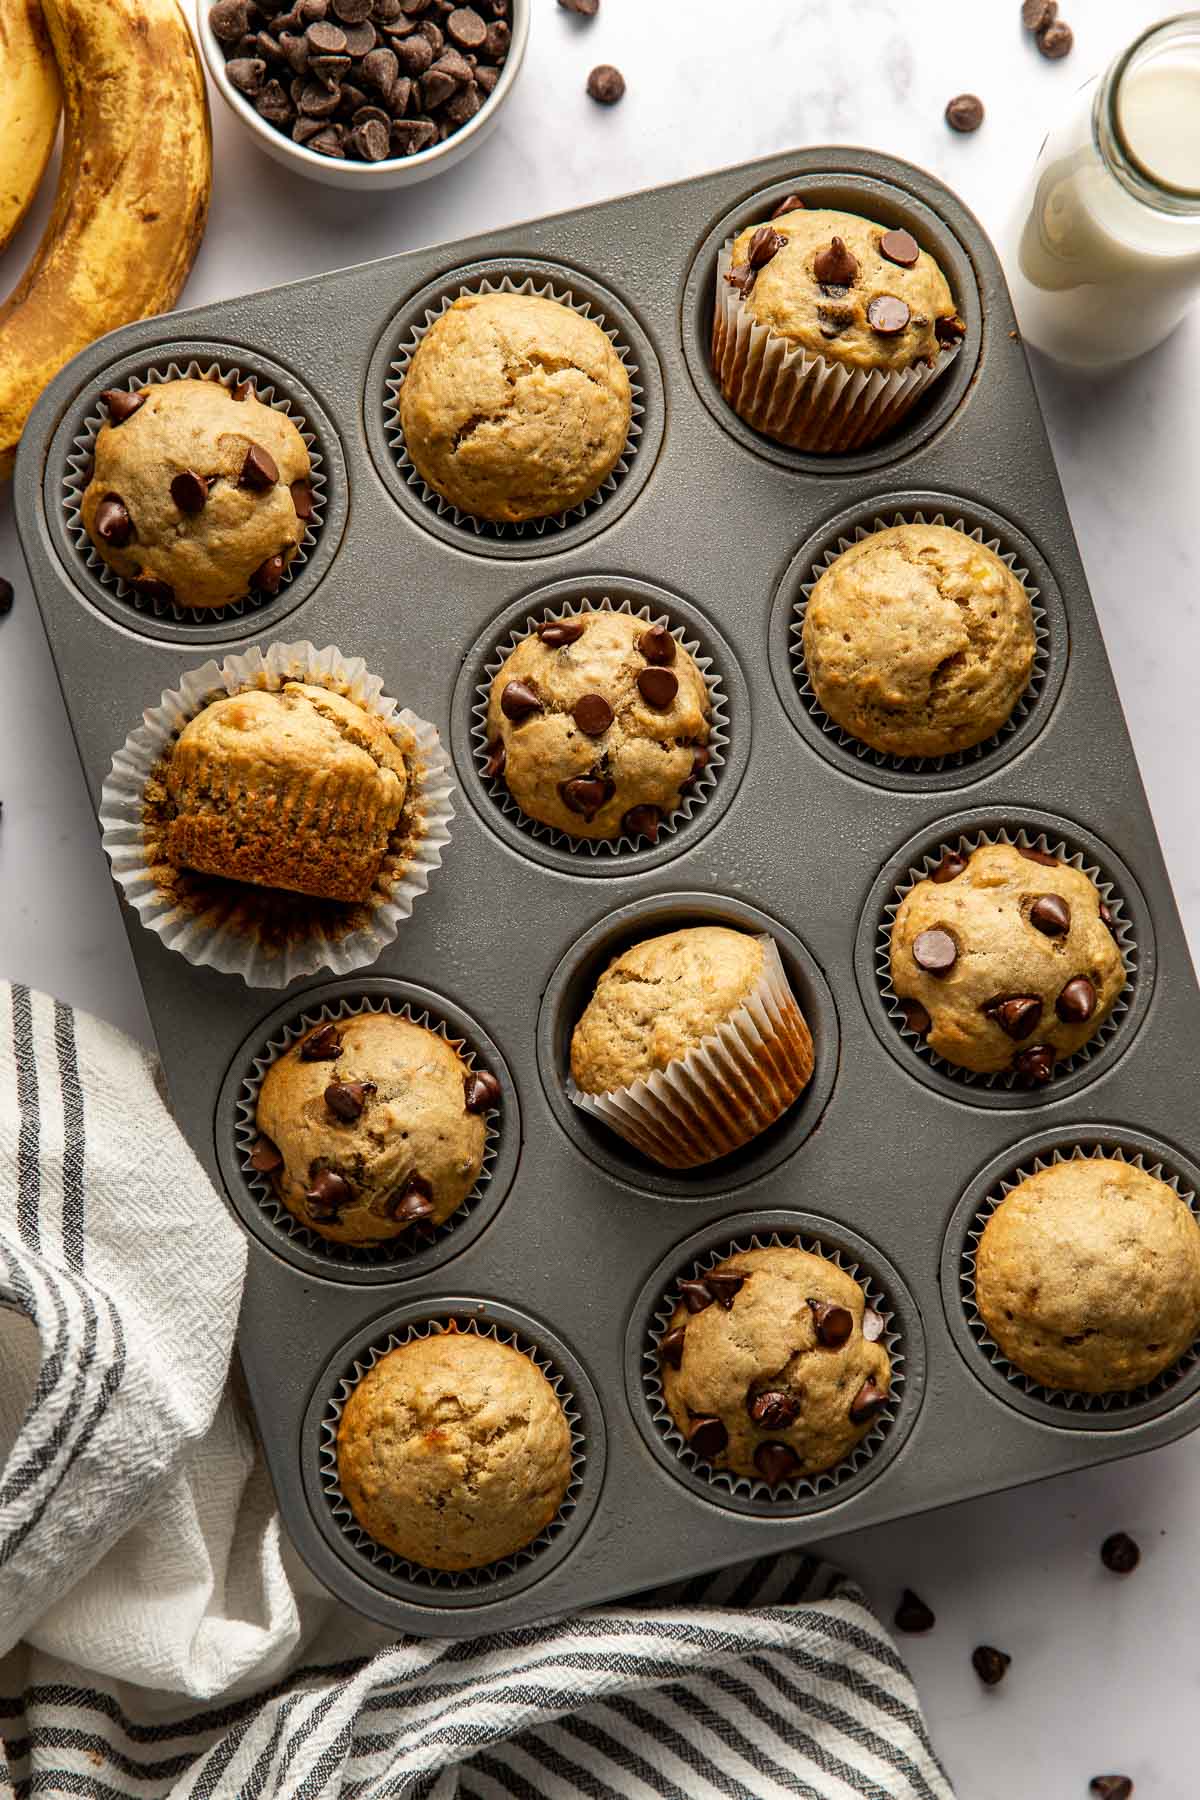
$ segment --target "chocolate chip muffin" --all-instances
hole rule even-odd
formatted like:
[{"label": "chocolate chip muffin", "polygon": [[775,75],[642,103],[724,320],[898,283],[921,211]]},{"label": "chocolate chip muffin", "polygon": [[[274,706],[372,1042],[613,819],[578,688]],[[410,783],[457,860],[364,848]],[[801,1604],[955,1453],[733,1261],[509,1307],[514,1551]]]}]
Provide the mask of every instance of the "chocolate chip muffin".
[{"label": "chocolate chip muffin", "polygon": [[827,1470],[844,1460],[875,1424],[890,1395],[891,1368],[882,1319],[868,1304],[857,1282],[828,1258],[791,1247],[773,1246],[730,1255],[700,1278],[680,1282],[681,1297],[658,1348],[662,1391],[675,1425],[697,1457],[715,1468],[772,1485]]},{"label": "chocolate chip muffin", "polygon": [[289,681],[278,691],[254,689],[213,701],[185,726],[173,747],[164,779],[174,814],[166,833],[166,853],[173,864],[226,878],[341,901],[364,901],[370,893],[405,803],[415,739],[404,725],[392,726],[332,689]]},{"label": "chocolate chip muffin", "polygon": [[847,733],[878,751],[901,758],[946,756],[985,742],[1008,720],[1031,679],[1036,642],[1032,611],[1025,587],[997,555],[962,532],[943,525],[902,524],[869,535],[843,552],[816,581],[806,608],[803,631],[805,661],[814,694],[829,717]]},{"label": "chocolate chip muffin", "polygon": [[1045,1388],[1094,1394],[1138,1388],[1175,1364],[1200,1334],[1200,1229],[1189,1207],[1166,1182],[1121,1159],[1098,1157],[1055,1163],[1024,1180],[1006,1196],[987,1221],[976,1255],[976,1303],[989,1335],[1012,1364]]},{"label": "chocolate chip muffin", "polygon": [[516,523],[558,515],[589,499],[609,477],[626,446],[632,415],[631,385],[625,367],[603,329],[568,306],[548,298],[507,292],[462,294],[432,326],[417,347],[399,391],[399,414],[409,457],[428,486],[462,512],[495,523]]},{"label": "chocolate chip muffin", "polygon": [[626,836],[656,841],[661,823],[670,817],[707,763],[711,708],[706,683],[693,658],[665,626],[623,613],[601,610],[546,622],[517,645],[493,679],[487,722],[490,774],[501,774],[525,815],[578,838],[613,839]]},{"label": "chocolate chip muffin", "polygon": [[945,1060],[971,1071],[996,1074],[1011,1070],[1035,1086],[1051,1079],[1056,1061],[1073,1055],[1101,1030],[1125,984],[1126,974],[1110,911],[1092,881],[1080,870],[1047,853],[998,843],[983,845],[968,856],[949,852],[931,876],[917,883],[899,905],[891,933],[891,980],[911,1025]]},{"label": "chocolate chip muffin", "polygon": [[150,599],[196,609],[223,607],[255,591],[268,596],[278,592],[287,567],[303,539],[313,507],[309,453],[298,430],[285,414],[259,402],[248,383],[231,390],[215,380],[189,378],[151,384],[135,392],[114,389],[105,395],[109,417],[96,439],[93,473],[80,505],[83,526],[101,558],[137,591]]},{"label": "chocolate chip muffin", "polygon": [[257,1140],[249,1158],[254,1168],[268,1177],[279,1200],[300,1223],[334,1243],[367,1246],[405,1236],[418,1239],[451,1216],[473,1191],[482,1169],[486,1137],[485,1114],[499,1104],[500,1086],[490,1071],[472,1070],[453,1045],[437,1032],[389,1012],[364,1012],[311,1029],[270,1066],[262,1083],[256,1111]]},{"label": "chocolate chip muffin", "polygon": [[636,1147],[666,1167],[688,1168],[716,1160],[766,1130],[794,1103],[810,1079],[814,1065],[811,1034],[790,989],[773,940],[720,926],[691,926],[638,942],[616,956],[601,976],[571,1038],[570,1063],[576,1103],[597,1114]]},{"label": "chocolate chip muffin", "polygon": [[347,1400],[338,1429],[338,1470],[341,1489],[361,1529],[395,1554],[423,1567],[452,1571],[482,1568],[523,1548],[551,1523],[560,1510],[571,1479],[571,1432],[558,1396],[542,1371],[520,1350],[469,1331],[450,1331],[412,1340],[390,1351],[369,1370]]}]

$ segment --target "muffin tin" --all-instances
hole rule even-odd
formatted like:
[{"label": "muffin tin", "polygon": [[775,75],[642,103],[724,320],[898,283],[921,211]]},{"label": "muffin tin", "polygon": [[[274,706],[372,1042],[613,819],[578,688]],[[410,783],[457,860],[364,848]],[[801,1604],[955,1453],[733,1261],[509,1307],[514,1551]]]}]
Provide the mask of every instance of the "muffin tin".
[{"label": "muffin tin", "polygon": [[[340,1598],[398,1631],[460,1636],[522,1624],[750,1557],[1159,1445],[1200,1422],[1197,1372],[1099,1414],[1029,1397],[987,1358],[963,1305],[970,1224],[1006,1172],[1079,1143],[1118,1146],[1193,1182],[1198,993],[997,259],[977,222],[927,174],[870,152],[817,149],[128,328],[86,351],[52,384],[25,433],[15,481],[20,532],[92,795],[140,713],[214,652],[300,638],[362,657],[402,704],[435,721],[455,761],[457,816],[438,883],[369,972],[270,994],[186,962],[124,913],[179,1120],[250,1235],[240,1354],[287,1527],[310,1566]],[[324,1477],[327,1422],[346,1373],[395,1335],[457,1317],[513,1335],[562,1375],[577,1415],[580,1482],[569,1513],[541,1550],[465,1585],[418,1581],[363,1553],[337,1516]],[[304,418],[322,456],[326,504],[307,562],[275,600],[207,623],[138,612],[92,569],[69,528],[70,454],[98,391],[175,360],[256,373]],[[268,1043],[355,995],[437,1019],[501,1077],[504,1099],[489,1175],[468,1215],[426,1249],[398,1258],[337,1256],[273,1218],[242,1167],[245,1084]],[[671,1447],[644,1377],[657,1314],[675,1278],[730,1245],[773,1236],[823,1245],[885,1301],[905,1375],[888,1429],[846,1475],[770,1499],[698,1476]],[[969,329],[962,352],[890,442],[832,460],[757,439],[724,407],[706,364],[718,246],[790,192],[910,229],[947,269]],[[1040,688],[1018,727],[977,757],[912,772],[853,754],[814,719],[793,669],[795,607],[814,564],[840,535],[918,510],[1000,540],[1038,589],[1046,637]],[[878,969],[879,930],[897,890],[940,842],[1020,831],[1081,854],[1119,897],[1130,978],[1125,1008],[1106,1039],[1042,1092],[965,1082],[934,1066],[891,1013]],[[387,381],[407,333],[459,287],[508,279],[569,294],[616,330],[637,373],[641,434],[616,487],[578,518],[519,538],[465,528],[412,490],[391,440]],[[481,672],[525,617],[602,600],[664,614],[710,659],[724,692],[727,740],[713,784],[673,832],[603,855],[540,838],[513,819],[481,777],[472,735]],[[700,919],[774,932],[815,1036],[816,1072],[798,1106],[745,1151],[688,1177],[654,1170],[567,1101],[564,1050],[593,972],[634,937]]]}]

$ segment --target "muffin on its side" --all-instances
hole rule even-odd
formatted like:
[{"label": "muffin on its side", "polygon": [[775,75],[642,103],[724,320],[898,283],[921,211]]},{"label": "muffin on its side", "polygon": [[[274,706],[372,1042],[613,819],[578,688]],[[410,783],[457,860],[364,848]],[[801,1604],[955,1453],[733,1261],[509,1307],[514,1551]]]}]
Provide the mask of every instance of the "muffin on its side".
[{"label": "muffin on its side", "polygon": [[1129,1390],[1147,1383],[1178,1361],[1200,1334],[1200,1227],[1188,1206],[1166,1182],[1121,1159],[1098,1157],[1056,1163],[1025,1179],[1005,1197],[988,1220],[976,1253],[976,1301],[988,1334],[1017,1369],[1046,1388],[1093,1394]]},{"label": "muffin on its side", "polygon": [[450,1331],[412,1340],[388,1352],[365,1375],[346,1401],[338,1431],[338,1470],[341,1489],[361,1529],[393,1553],[419,1565],[451,1572],[482,1568],[523,1548],[551,1523],[561,1508],[571,1480],[571,1431],[557,1394],[541,1370],[521,1350],[469,1331]]},{"label": "muffin on its side", "polygon": [[474,1188],[482,1169],[486,1137],[484,1113],[499,1102],[499,1085],[487,1071],[472,1071],[452,1044],[435,1031],[389,1012],[365,1012],[312,1028],[269,1067],[259,1093],[255,1123],[261,1135],[250,1158],[291,1214],[311,1230],[336,1243],[369,1246],[414,1233],[414,1228],[440,1225],[462,1205]]},{"label": "muffin on its side", "polygon": [[705,680],[689,652],[663,627],[626,613],[599,610],[545,623],[516,646],[493,679],[487,721],[490,772],[502,775],[513,798],[527,816],[578,838],[615,839],[624,834],[656,840],[661,823],[678,808],[683,794],[707,764],[711,709]]},{"label": "muffin on its side", "polygon": [[590,498],[606,482],[626,446],[632,415],[632,392],[625,366],[602,328],[564,304],[544,297],[503,292],[463,294],[438,318],[418,345],[399,391],[399,415],[409,457],[428,486],[464,513],[496,523],[517,523],[557,515]]},{"label": "muffin on its side", "polygon": [[1095,885],[1081,870],[1042,851],[1022,851],[1006,843],[984,844],[967,857],[950,852],[931,876],[917,883],[899,904],[891,933],[891,981],[911,1025],[948,1062],[979,1073],[1014,1071],[1034,1086],[1051,1080],[1055,1063],[1076,1053],[1102,1029],[1126,983],[1126,972],[1108,909]]},{"label": "muffin on its side", "polygon": [[890,1396],[891,1367],[882,1318],[869,1307],[857,1282],[828,1258],[793,1247],[772,1246],[731,1255],[699,1278],[680,1284],[682,1295],[658,1348],[662,1391],[675,1425],[698,1458],[713,1467],[772,1484],[834,1468],[868,1434]]},{"label": "muffin on its side", "polygon": [[815,696],[829,717],[847,733],[878,751],[903,758],[946,756],[986,741],[1009,719],[1031,677],[1036,643],[1031,605],[1023,584],[994,552],[950,526],[904,523],[872,534],[846,549],[815,583],[805,612],[803,638],[806,665]]},{"label": "muffin on its side", "polygon": [[330,688],[289,681],[279,690],[252,689],[213,701],[185,726],[171,752],[165,782],[175,813],[166,835],[167,854],[174,865],[236,880],[346,902],[367,899],[403,809],[409,783],[406,757],[416,746],[406,727],[392,726]]},{"label": "muffin on its side", "polygon": [[253,589],[268,595],[276,593],[303,538],[313,505],[310,458],[302,436],[285,413],[260,403],[247,383],[232,391],[213,379],[181,378],[107,396],[110,418],[97,435],[92,477],[81,501],[83,528],[103,560],[145,597],[199,609],[221,607],[243,598]]}]

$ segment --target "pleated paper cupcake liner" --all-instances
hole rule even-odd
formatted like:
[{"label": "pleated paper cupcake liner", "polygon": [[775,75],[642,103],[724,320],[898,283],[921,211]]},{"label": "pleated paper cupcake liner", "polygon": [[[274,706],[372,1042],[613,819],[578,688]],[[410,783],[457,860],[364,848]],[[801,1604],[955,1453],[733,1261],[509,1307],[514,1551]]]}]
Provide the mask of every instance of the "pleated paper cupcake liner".
[{"label": "pleated paper cupcake liner", "polygon": [[250,1154],[260,1135],[256,1122],[258,1100],[267,1072],[306,1032],[323,1023],[343,1021],[364,1013],[387,1013],[434,1031],[456,1050],[470,1069],[476,1068],[475,1055],[463,1038],[455,1036],[441,1018],[385,996],[365,995],[359,998],[342,998],[298,1015],[268,1040],[253,1060],[237,1098],[235,1132],[239,1163],[247,1186],[264,1214],[281,1236],[338,1264],[375,1267],[406,1263],[417,1255],[453,1237],[484,1196],[491,1177],[503,1125],[499,1107],[485,1113],[485,1142],[481,1172],[471,1192],[446,1220],[414,1238],[411,1231],[372,1245],[352,1245],[332,1241],[296,1219],[277,1195],[269,1177],[251,1167]]},{"label": "pleated paper cupcake liner", "polygon": [[[89,574],[140,613],[184,624],[207,625],[242,617],[271,605],[280,597],[250,590],[243,598],[221,607],[193,607],[144,595],[124,580],[99,555],[84,528],[81,511],[83,495],[91,480],[96,440],[101,427],[109,421],[98,391],[92,408],[86,415],[83,430],[75,437],[63,478],[65,526]],[[210,379],[232,390],[245,380],[252,384],[258,401],[285,415],[297,428],[309,452],[313,510],[299,546],[285,568],[280,593],[284,593],[306,563],[322,529],[327,486],[321,453],[303,412],[271,382],[261,382],[253,373],[246,375],[237,365],[223,363],[173,360],[150,364],[126,378],[124,385],[131,392],[150,385],[182,379]]]},{"label": "pleated paper cupcake liner", "polygon": [[732,265],[732,237],[718,255],[712,345],[713,368],[724,398],[743,421],[757,431],[795,450],[826,453],[848,452],[865,447],[896,427],[933,383],[948,371],[958,354],[958,344],[942,348],[933,365],[918,364],[905,371],[854,370],[795,345],[768,326],[758,323],[737,291],[725,279]]},{"label": "pleated paper cupcake liner", "polygon": [[[116,753],[101,793],[102,841],[116,881],[143,924],[189,962],[241,977],[249,987],[279,988],[325,968],[342,977],[373,963],[396,935],[441,862],[453,818],[451,764],[435,728],[383,693],[381,680],[369,672],[361,658],[347,658],[334,646],[319,650],[307,642],[250,649],[185,673],[178,688],[166,691]],[[355,905],[323,901],[211,877],[195,877],[152,862],[151,828],[147,821],[148,791],[159,788],[165,763],[182,728],[214,699],[252,689],[276,691],[291,679],[333,689],[382,719],[407,750],[411,786],[401,825],[405,835],[388,854],[370,899]],[[283,906],[284,927],[267,929],[264,922]],[[179,875],[176,892],[163,885]]]},{"label": "pleated paper cupcake liner", "polygon": [[949,852],[968,857],[982,846],[1003,843],[1019,849],[1042,850],[1086,875],[1096,888],[1113,917],[1113,935],[1125,966],[1126,980],[1110,1014],[1092,1038],[1071,1056],[1057,1060],[1050,1084],[1032,1091],[1052,1096],[1055,1082],[1085,1067],[1114,1038],[1130,1008],[1138,969],[1138,953],[1132,923],[1119,891],[1099,867],[1062,838],[1053,839],[1046,833],[1001,830],[966,833],[937,845],[926,854],[919,866],[910,866],[907,880],[898,884],[880,922],[876,942],[876,978],[890,1018],[905,1042],[935,1070],[965,1085],[978,1088],[1012,1090],[1024,1085],[1015,1070],[983,1073],[966,1069],[943,1058],[910,1025],[891,981],[891,932],[899,907],[908,893],[921,881],[928,878]]},{"label": "pleated paper cupcake liner", "polygon": [[709,765],[682,798],[674,812],[660,820],[657,839],[672,835],[701,808],[714,792],[725,758],[722,751],[728,743],[728,699],[719,673],[697,639],[687,635],[685,626],[673,625],[668,614],[648,606],[634,607],[628,599],[616,604],[606,596],[596,600],[584,596],[567,606],[548,606],[508,633],[485,666],[485,680],[476,687],[471,730],[472,753],[481,779],[491,799],[529,835],[553,847],[564,847],[574,853],[615,856],[642,848],[648,840],[623,834],[618,840],[577,838],[524,814],[512,796],[502,774],[489,778],[486,768],[488,757],[487,719],[492,682],[509,655],[546,620],[582,617],[602,610],[625,613],[665,627],[694,660],[705,681],[710,703]]},{"label": "pleated paper cupcake liner", "polygon": [[764,967],[754,992],[710,1037],[662,1070],[611,1092],[595,1095],[582,1092],[567,1072],[567,1095],[578,1108],[599,1119],[654,1162],[668,1168],[689,1169],[717,1160],[737,1149],[773,1125],[799,1097],[813,1075],[812,1037],[791,989],[775,940],[763,935]]},{"label": "pleated paper cupcake liner", "polygon": [[[580,1413],[565,1377],[537,1342],[492,1321],[455,1315],[454,1321],[433,1317],[391,1333],[354,1362],[351,1372],[336,1384],[321,1425],[320,1468],[321,1486],[334,1521],[355,1552],[376,1569],[396,1578],[433,1588],[480,1588],[533,1562],[555,1539],[570,1520],[579,1498],[587,1452]],[[343,1409],[355,1387],[383,1356],[407,1343],[447,1330],[469,1331],[514,1348],[526,1355],[549,1381],[562,1407],[571,1433],[571,1479],[557,1515],[530,1543],[509,1555],[480,1568],[461,1571],[444,1571],[408,1561],[387,1549],[360,1527],[340,1486],[337,1456],[337,1437]]]},{"label": "pleated paper cupcake liner", "polygon": [[[751,1234],[711,1251],[679,1273],[655,1311],[649,1331],[650,1342],[643,1354],[643,1385],[654,1426],[692,1477],[734,1497],[770,1503],[786,1510],[804,1499],[831,1495],[842,1482],[859,1472],[883,1444],[902,1404],[905,1379],[905,1357],[901,1331],[886,1296],[860,1264],[818,1240],[800,1234],[786,1235],[774,1232],[767,1235]],[[702,1279],[711,1269],[733,1255],[774,1247],[801,1249],[829,1260],[858,1283],[868,1304],[885,1321],[881,1340],[891,1359],[891,1383],[888,1401],[868,1432],[847,1457],[829,1469],[775,1484],[719,1469],[696,1456],[674,1422],[663,1392],[659,1348],[681,1297],[678,1286],[681,1280]]]},{"label": "pleated paper cupcake liner", "polygon": [[[477,535],[515,541],[564,529],[587,516],[613,494],[628,473],[642,434],[643,390],[638,381],[639,369],[631,347],[600,310],[561,286],[528,278],[517,283],[507,276],[495,281],[485,278],[459,285],[444,295],[436,306],[426,308],[423,323],[409,327],[389,367],[384,414],[386,435],[404,481],[438,517],[449,517],[455,526]],[[413,356],[431,327],[465,294],[511,293],[550,299],[567,306],[602,329],[625,366],[631,384],[632,414],[627,442],[616,465],[593,495],[564,512],[520,523],[493,522],[462,511],[426,484],[409,455],[400,418],[399,396]]]},{"label": "pleated paper cupcake liner", "polygon": [[[896,513],[889,518],[874,517],[870,526],[857,525],[852,538],[841,536],[813,567],[811,579],[802,584],[790,629],[792,668],[800,698],[814,720],[841,748],[876,767],[911,774],[967,768],[981,761],[1006,742],[1028,717],[1043,690],[1050,654],[1050,634],[1046,610],[1040,603],[1040,589],[1032,584],[1028,569],[1019,565],[1018,552],[1005,547],[1000,537],[985,538],[982,527],[969,528],[962,518],[949,520],[940,512],[928,518],[918,510]],[[803,650],[803,632],[808,602],[819,579],[853,545],[873,535],[904,524],[948,526],[996,554],[1022,584],[1030,603],[1035,635],[1035,652],[1029,683],[1010,716],[996,733],[976,746],[935,757],[905,757],[876,750],[838,725],[824,710],[812,686]]]},{"label": "pleated paper cupcake liner", "polygon": [[1122,1161],[1167,1183],[1198,1217],[1200,1210],[1195,1192],[1184,1184],[1179,1175],[1159,1161],[1148,1160],[1142,1152],[1128,1153],[1117,1144],[1085,1142],[1043,1153],[1005,1175],[980,1208],[963,1244],[960,1279],[962,1301],[969,1332],[987,1359],[1016,1389],[1048,1406],[1067,1412],[1106,1413],[1130,1410],[1158,1398],[1182,1381],[1200,1361],[1200,1338],[1184,1353],[1183,1357],[1150,1382],[1131,1389],[1096,1394],[1046,1388],[1024,1373],[1004,1355],[990,1335],[978,1310],[976,1291],[976,1258],[979,1244],[989,1219],[1012,1190],[1039,1171],[1068,1161],[1105,1159]]}]

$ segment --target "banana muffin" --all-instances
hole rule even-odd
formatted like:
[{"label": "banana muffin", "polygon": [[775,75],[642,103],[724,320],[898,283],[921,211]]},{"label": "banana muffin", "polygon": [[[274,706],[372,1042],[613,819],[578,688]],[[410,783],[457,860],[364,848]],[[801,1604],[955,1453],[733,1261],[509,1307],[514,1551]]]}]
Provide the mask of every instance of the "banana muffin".
[{"label": "banana muffin", "polygon": [[675,1425],[697,1457],[716,1468],[771,1485],[827,1470],[844,1460],[871,1429],[888,1401],[891,1384],[890,1356],[884,1342],[884,1320],[869,1306],[857,1282],[828,1258],[793,1247],[775,1246],[733,1254],[697,1279],[680,1282],[681,1296],[658,1348],[662,1391]]},{"label": "banana muffin", "polygon": [[252,689],[213,701],[184,727],[172,750],[164,781],[174,813],[166,833],[166,854],[174,865],[236,880],[346,902],[367,899],[404,807],[415,740],[406,726],[386,722],[329,688],[289,681],[279,690]]},{"label": "banana muffin", "polygon": [[1036,644],[1032,609],[1024,586],[1000,558],[983,545],[949,526],[902,524],[869,535],[843,552],[816,581],[806,608],[803,631],[804,658],[816,698],[835,724],[873,749],[899,757],[940,757],[985,742],[1008,720],[1030,681]]},{"label": "banana muffin", "polygon": [[615,839],[623,835],[656,841],[660,826],[678,807],[684,794],[707,765],[711,710],[706,682],[692,657],[667,628],[624,613],[602,610],[545,622],[516,646],[493,679],[487,719],[488,773],[502,775],[514,800],[527,816],[578,838]]},{"label": "banana muffin", "polygon": [[365,1012],[312,1028],[269,1067],[260,1089],[255,1121],[259,1136],[249,1160],[267,1178],[281,1202],[300,1223],[333,1242],[351,1245],[373,1245],[440,1225],[460,1207],[474,1189],[482,1168],[486,1138],[485,1114],[499,1104],[500,1085],[489,1071],[473,1070],[450,1042],[437,1032],[389,1012]]},{"label": "banana muffin", "polygon": [[187,378],[105,393],[109,417],[97,435],[92,476],[81,503],[84,528],[101,558],[136,590],[150,599],[196,609],[222,607],[245,597],[252,589],[269,596],[277,593],[314,509],[309,453],[299,431],[285,414],[261,403],[246,382],[231,390],[216,380]]},{"label": "banana muffin", "polygon": [[718,1159],[766,1130],[793,1104],[810,1080],[814,1064],[812,1039],[771,939],[720,926],[703,925],[684,928],[636,943],[616,956],[600,977],[571,1037],[570,1066],[576,1103],[597,1114],[636,1147],[664,1166],[688,1169]]},{"label": "banana muffin", "polygon": [[1016,1368],[1046,1388],[1095,1394],[1139,1388],[1173,1365],[1200,1335],[1200,1227],[1190,1209],[1168,1183],[1121,1159],[1099,1157],[1058,1162],[1025,1179],[1005,1197],[986,1223],[976,1254],[976,1296],[979,1313],[993,1341]]},{"label": "banana muffin", "polygon": [[901,901],[891,932],[891,981],[911,1025],[939,1055],[959,1067],[981,1073],[1014,1071],[1033,1086],[1050,1081],[1057,1060],[1072,1056],[1100,1031],[1125,985],[1126,974],[1109,909],[1087,874],[1047,853],[998,843],[981,846],[967,857],[951,851],[929,877],[917,883]]},{"label": "banana muffin", "polygon": [[400,420],[409,456],[426,484],[463,513],[496,523],[516,523],[557,515],[589,499],[609,477],[626,446],[632,415],[631,385],[623,363],[603,329],[568,306],[548,298],[507,292],[463,294],[442,314],[419,343],[399,391]]},{"label": "banana muffin", "polygon": [[423,1567],[452,1571],[482,1568],[523,1548],[551,1523],[560,1510],[571,1479],[571,1432],[558,1396],[542,1371],[521,1350],[469,1331],[450,1330],[411,1340],[384,1355],[355,1387],[344,1407],[338,1431],[338,1470],[341,1489],[360,1527],[395,1554]]}]

